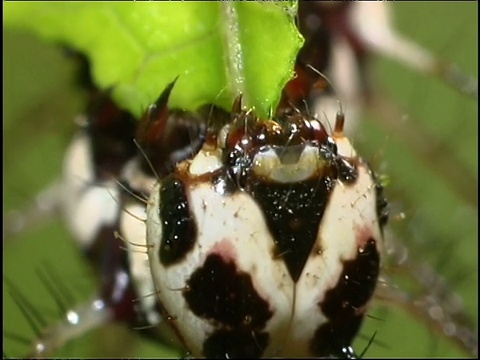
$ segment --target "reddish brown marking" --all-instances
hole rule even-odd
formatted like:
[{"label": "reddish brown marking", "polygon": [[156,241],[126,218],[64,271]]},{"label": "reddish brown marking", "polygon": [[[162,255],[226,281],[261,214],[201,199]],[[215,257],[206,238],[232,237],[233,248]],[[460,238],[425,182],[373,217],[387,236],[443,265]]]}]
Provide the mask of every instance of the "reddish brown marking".
[{"label": "reddish brown marking", "polygon": [[[300,102],[307,98],[310,91],[311,84],[310,83],[311,76],[307,72],[302,66],[296,65],[295,70],[296,76],[291,80],[287,84],[284,89],[286,97],[282,100],[287,101],[293,104],[301,103]],[[289,104],[282,104],[282,106],[287,107]]]},{"label": "reddish brown marking", "polygon": [[137,138],[140,142],[142,144],[151,146],[160,140],[164,134],[169,115],[168,104],[169,97],[177,79],[176,79],[169,84],[167,86],[158,99],[155,104],[150,107],[143,117],[139,124],[137,132]]},{"label": "reddish brown marking", "polygon": [[138,136],[142,138],[142,141],[151,144],[158,143],[156,142],[161,141],[162,136],[164,135],[167,122],[169,114],[167,106],[163,108],[158,110],[157,109],[152,111],[152,118],[147,121],[142,121],[139,127]]},{"label": "reddish brown marking", "polygon": [[356,224],[355,226],[354,224],[354,228],[356,243],[360,253],[361,252],[362,252],[364,248],[368,245],[369,241],[374,238],[374,237],[370,228],[366,226],[360,226]]},{"label": "reddish brown marking", "polygon": [[334,132],[336,136],[342,135],[343,133],[345,120],[345,116],[344,113],[337,113],[336,115],[336,119],[334,128]]},{"label": "reddish brown marking", "polygon": [[213,248],[209,251],[208,256],[212,255],[210,254],[215,254],[221,257],[225,262],[232,261],[232,262],[238,257],[235,249],[230,239],[223,239],[223,240],[215,244]]}]

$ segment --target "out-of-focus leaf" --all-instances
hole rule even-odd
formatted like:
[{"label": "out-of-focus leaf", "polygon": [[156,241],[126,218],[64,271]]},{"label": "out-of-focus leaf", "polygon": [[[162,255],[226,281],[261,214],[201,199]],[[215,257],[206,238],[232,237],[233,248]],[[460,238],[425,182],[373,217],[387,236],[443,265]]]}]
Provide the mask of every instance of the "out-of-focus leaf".
[{"label": "out-of-focus leaf", "polygon": [[157,3],[77,2],[4,3],[4,23],[6,27],[31,31],[49,41],[56,41],[84,52],[91,59],[94,79],[101,88],[114,87],[114,98],[123,106],[138,115],[157,98],[168,83],[180,76],[170,99],[171,106],[193,109],[205,103],[214,103],[229,109],[234,97],[242,92],[246,106],[256,108],[259,113],[265,115],[277,101],[282,88],[292,75],[295,56],[303,41],[293,22],[295,2],[161,2]]}]

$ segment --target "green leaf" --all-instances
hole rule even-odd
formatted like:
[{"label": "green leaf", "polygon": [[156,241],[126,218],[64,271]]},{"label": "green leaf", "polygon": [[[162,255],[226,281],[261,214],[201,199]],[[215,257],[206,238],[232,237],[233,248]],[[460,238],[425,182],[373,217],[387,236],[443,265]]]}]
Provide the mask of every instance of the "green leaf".
[{"label": "green leaf", "polygon": [[170,99],[170,106],[192,109],[206,103],[214,103],[229,109],[235,96],[243,92],[244,106],[256,108],[259,114],[264,115],[278,102],[281,89],[293,74],[293,66],[296,54],[304,41],[294,25],[295,1],[283,2],[179,2],[139,3],[99,2],[67,2],[4,3],[4,23],[6,27],[29,30],[47,40],[62,43],[85,53],[91,59],[94,79],[100,88],[114,87],[113,96],[120,105],[139,115],[150,103],[154,102],[168,83],[178,76],[178,80]]}]

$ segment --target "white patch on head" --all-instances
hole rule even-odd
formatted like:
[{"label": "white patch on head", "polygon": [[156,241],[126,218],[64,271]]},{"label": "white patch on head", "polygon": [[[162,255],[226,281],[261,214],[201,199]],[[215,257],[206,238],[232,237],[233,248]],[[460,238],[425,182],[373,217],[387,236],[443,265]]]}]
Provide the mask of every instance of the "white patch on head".
[{"label": "white patch on head", "polygon": [[330,81],[335,87],[334,89],[336,93],[332,95],[325,95],[319,96],[315,104],[315,113],[324,126],[328,129],[334,129],[335,125],[336,115],[340,111],[339,102],[341,98],[342,109],[344,110],[346,117],[344,128],[344,132],[350,136],[353,134],[359,123],[359,114],[362,100],[361,91],[362,93],[361,80],[359,77],[358,65],[353,51],[345,39],[337,36],[332,38],[332,53],[326,73]]},{"label": "white patch on head", "polygon": [[84,247],[88,248],[92,243],[100,229],[105,226],[110,226],[116,223],[119,215],[119,208],[118,199],[120,192],[115,183],[111,182],[102,186],[92,186],[86,189],[77,199],[76,205],[74,210],[70,211],[67,217],[67,222],[76,240]]},{"label": "white patch on head", "polygon": [[147,251],[146,232],[146,209],[144,204],[137,202],[133,202],[126,205],[121,216],[120,227],[120,232],[124,239],[128,250],[129,265],[131,278],[142,309],[146,316],[149,323],[155,325],[159,323],[161,319],[155,308],[156,302],[155,289],[149,263]]},{"label": "white patch on head", "polygon": [[320,324],[319,320],[314,319],[321,319],[319,304],[324,298],[325,293],[336,285],[343,270],[342,261],[354,259],[361,244],[358,243],[358,228],[366,229],[376,241],[377,251],[382,252],[382,237],[376,210],[376,200],[375,183],[372,178],[369,169],[361,163],[358,167],[358,178],[354,186],[343,184],[338,181],[330,198],[320,225],[316,243],[313,247],[313,252],[308,260],[297,285],[297,293],[295,307],[295,314],[291,330],[290,345],[286,348],[289,354],[296,354],[304,348],[309,346],[307,334],[313,334]]},{"label": "white patch on head", "polygon": [[63,174],[64,180],[72,189],[76,190],[81,188],[82,189],[90,184],[94,179],[94,166],[92,156],[92,152],[89,136],[82,132],[75,137],[66,152],[63,165]]},{"label": "white patch on head", "polygon": [[222,163],[221,156],[222,154],[220,149],[210,150],[206,150],[202,149],[193,159],[190,164],[188,169],[191,175],[197,176],[213,172],[221,168],[223,164]]},{"label": "white patch on head", "polygon": [[[273,314],[263,330],[269,333],[269,344],[263,356],[310,356],[310,343],[317,329],[327,321],[319,306],[327,291],[336,285],[343,270],[343,261],[354,259],[362,245],[359,241],[359,228],[377,241],[377,249],[382,250],[381,233],[376,212],[376,200],[375,183],[367,166],[360,162],[358,166],[358,178],[354,184],[345,184],[338,180],[329,198],[312,251],[297,283],[293,282],[284,262],[280,259],[275,259],[274,241],[268,228],[262,211],[250,195],[242,191],[227,195],[216,191],[214,185],[208,182],[184,184],[192,221],[196,222],[198,233],[194,247],[178,262],[165,267],[160,263],[159,250],[163,234],[159,210],[161,202],[160,194],[161,184],[156,185],[147,206],[147,239],[150,267],[159,299],[182,336],[188,349],[195,356],[201,356],[204,342],[216,328],[207,320],[196,316],[190,309],[182,294],[192,274],[202,266],[209,255],[214,253],[234,263],[239,271],[247,273],[251,276],[254,287],[259,296],[267,302]],[[353,150],[346,137],[341,152],[351,154]]]},{"label": "white patch on head", "polygon": [[436,62],[435,58],[430,52],[414,42],[408,39],[401,34],[394,28],[392,18],[391,5],[386,2],[376,2],[360,1],[354,3],[349,14],[349,20],[352,25],[357,37],[372,51],[392,58],[420,72],[428,73],[435,69]]},{"label": "white patch on head", "polygon": [[311,146],[307,145],[302,149],[302,153],[295,163],[289,164],[282,163],[277,153],[272,149],[260,152],[254,157],[252,168],[256,175],[265,177],[274,181],[281,183],[291,183],[305,180],[313,175],[321,169],[324,165],[324,163],[320,157],[317,146]]},{"label": "white patch on head", "polygon": [[130,188],[134,189],[136,191],[140,191],[149,194],[152,190],[157,180],[156,178],[145,173],[140,167],[140,163],[138,158],[133,158],[127,162],[123,169],[121,174],[121,178],[128,182]]},{"label": "white patch on head", "polygon": [[119,215],[119,205],[117,200],[119,196],[118,186],[111,180],[95,183],[95,177],[90,142],[87,136],[82,133],[75,138],[67,151],[64,161],[64,165],[62,189],[62,205],[67,224],[75,239],[83,249],[90,247],[101,227],[111,225],[115,223]]},{"label": "white patch on head", "polygon": [[273,261],[273,241],[261,212],[259,208],[249,195],[241,192],[230,196],[224,196],[216,192],[210,183],[201,183],[186,189],[188,196],[190,209],[198,226],[198,236],[194,248],[183,262],[165,268],[161,266],[158,254],[162,233],[162,229],[158,208],[161,200],[159,194],[160,184],[155,187],[147,209],[147,243],[153,245],[149,250],[150,264],[160,299],[171,316],[175,317],[175,324],[182,334],[189,349],[195,356],[201,354],[204,341],[214,329],[210,323],[196,316],[189,310],[181,292],[192,273],[203,264],[207,256],[213,252],[220,252],[221,256],[235,255],[234,261],[239,270],[251,274],[254,286],[260,297],[267,301],[274,312],[272,319],[268,322],[265,330],[270,333],[270,344],[282,344],[287,336],[292,307],[293,283],[283,261]]},{"label": "white patch on head", "polygon": [[348,158],[353,158],[357,157],[357,155],[356,151],[351,144],[349,139],[345,136],[341,135],[337,135],[333,134],[332,136],[335,141],[337,148],[338,155]]}]

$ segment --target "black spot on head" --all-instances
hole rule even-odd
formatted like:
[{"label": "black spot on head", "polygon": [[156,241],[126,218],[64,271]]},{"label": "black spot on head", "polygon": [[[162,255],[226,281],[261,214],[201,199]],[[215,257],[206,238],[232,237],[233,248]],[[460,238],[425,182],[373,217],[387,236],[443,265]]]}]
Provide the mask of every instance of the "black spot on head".
[{"label": "black spot on head", "polygon": [[380,182],[374,177],[374,179],[376,183],[375,189],[376,197],[376,210],[379,221],[380,228],[383,232],[383,227],[387,224],[389,216],[389,209],[388,202],[384,195],[384,189]]},{"label": "black spot on head", "polygon": [[263,212],[267,224],[276,246],[274,258],[283,259],[292,278],[296,282],[300,276],[317,237],[319,226],[333,186],[329,177],[321,178],[316,177],[305,181],[291,184],[274,183],[261,180],[252,175],[247,191],[255,198]]},{"label": "black spot on head", "polygon": [[376,208],[376,212],[378,219],[381,232],[387,223],[389,218],[389,204],[384,194],[384,187],[378,175],[374,171],[370,169],[370,173],[373,180],[375,184]]},{"label": "black spot on head", "polygon": [[184,292],[184,296],[192,311],[196,315],[230,327],[245,326],[254,329],[263,328],[272,315],[267,302],[259,296],[253,285],[251,277],[248,273],[238,271],[236,265],[216,254],[212,254],[207,257],[203,266],[194,272],[187,282],[187,286]]},{"label": "black spot on head", "polygon": [[338,157],[336,160],[336,164],[338,173],[338,178],[347,185],[350,184],[354,186],[358,177],[358,170],[355,164],[348,160],[342,157]]},{"label": "black spot on head", "polygon": [[194,219],[190,211],[184,185],[181,180],[173,176],[168,176],[162,181],[162,185],[160,189],[160,195],[161,203],[159,208],[162,231],[162,237],[159,249],[159,256],[161,264],[165,266],[172,265],[180,261],[192,250],[197,238],[197,227]]},{"label": "black spot on head", "polygon": [[373,294],[378,279],[380,259],[376,246],[375,240],[369,239],[366,246],[362,251],[360,248],[357,255],[354,259],[343,262],[343,271],[336,286],[327,292],[324,300],[320,305],[323,313],[330,319],[341,316],[350,316],[355,314],[360,308],[366,304]]},{"label": "black spot on head", "polygon": [[323,302],[319,303],[320,308],[329,321],[318,328],[311,343],[312,353],[317,356],[333,356],[350,357],[344,350],[349,348],[354,338],[358,332],[364,316],[365,306],[373,294],[379,274],[380,257],[374,240],[370,238],[364,249],[360,249],[355,259],[344,261],[342,273],[336,286],[326,292]]},{"label": "black spot on head", "polygon": [[208,357],[239,357],[260,356],[268,344],[268,335],[262,332],[267,322],[273,315],[268,303],[260,297],[253,285],[251,277],[248,273],[239,271],[234,263],[216,254],[212,254],[207,257],[203,266],[194,272],[188,281],[183,295],[191,311],[197,316],[205,319],[218,329],[209,336],[204,345],[204,355]]},{"label": "black spot on head", "polygon": [[339,334],[345,334],[350,332],[355,329],[355,334],[359,330],[363,316],[357,316],[351,318],[349,323],[342,324],[341,322],[328,322],[320,326],[315,332],[313,340],[311,344],[311,350],[314,355],[323,358],[348,358],[353,359],[357,358],[353,350],[350,345],[351,341],[345,341],[345,339],[339,338]]}]

